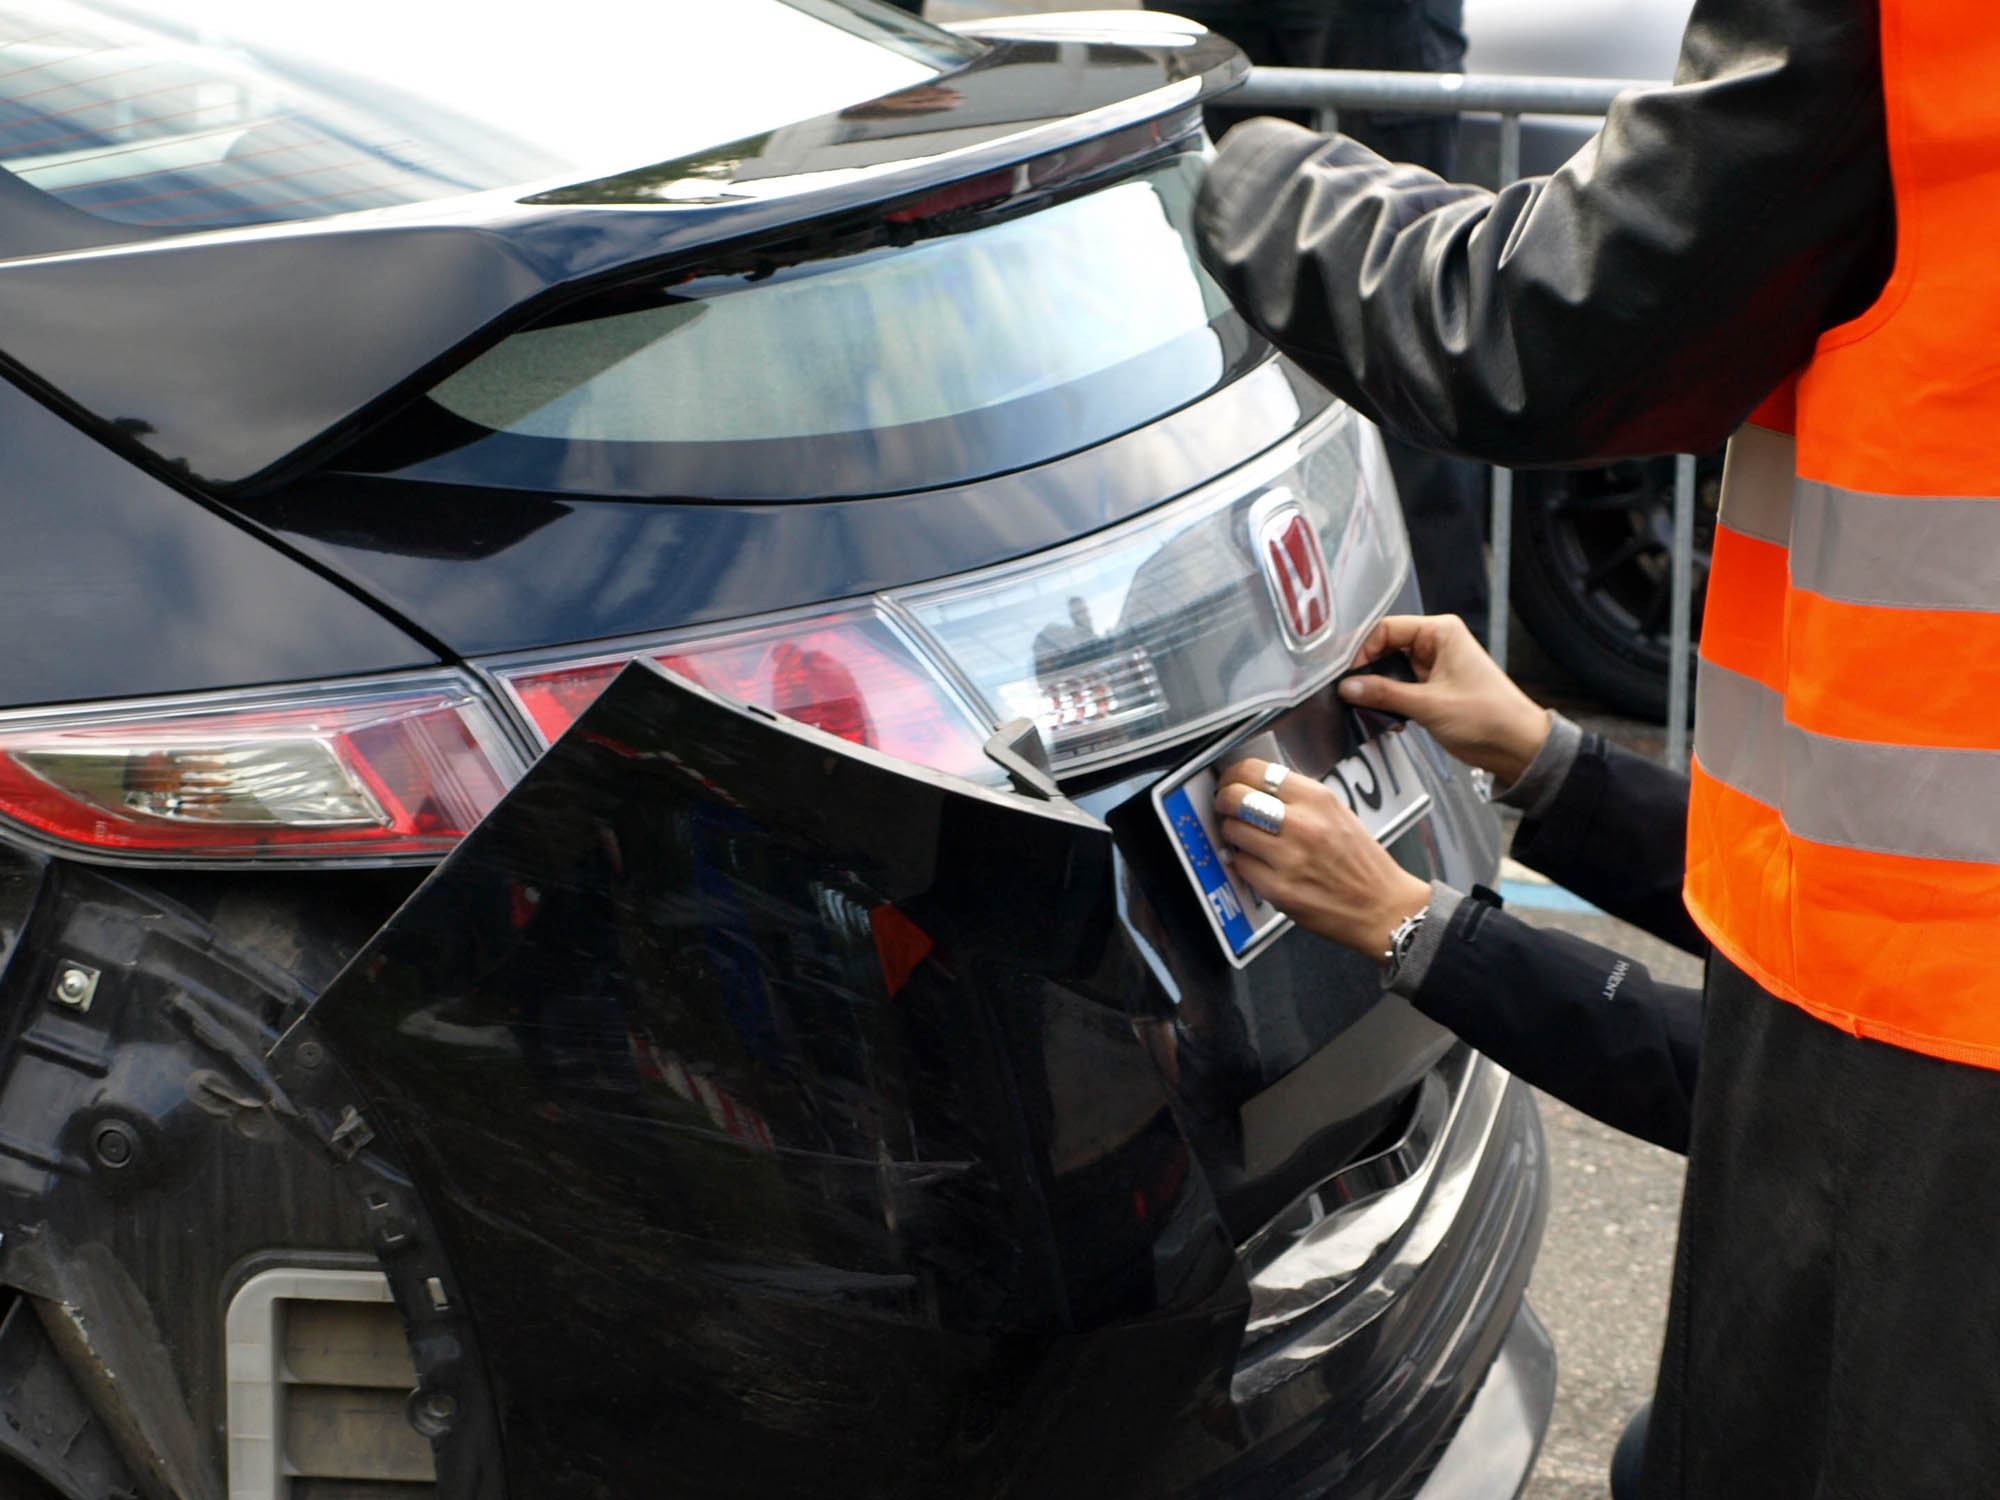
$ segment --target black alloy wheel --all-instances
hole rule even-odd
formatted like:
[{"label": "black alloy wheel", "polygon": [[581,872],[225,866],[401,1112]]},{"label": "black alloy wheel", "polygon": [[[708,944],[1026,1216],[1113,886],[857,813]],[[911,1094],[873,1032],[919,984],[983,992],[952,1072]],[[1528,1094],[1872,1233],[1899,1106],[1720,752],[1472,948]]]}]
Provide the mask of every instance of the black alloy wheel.
[{"label": "black alloy wheel", "polygon": [[[1666,721],[1671,632],[1674,459],[1666,457],[1586,469],[1520,472],[1515,475],[1511,589],[1514,611],[1547,654],[1613,707],[1660,724]],[[1712,548],[1723,455],[1718,451],[1698,461],[1693,556],[1693,639],[1698,639]]]}]

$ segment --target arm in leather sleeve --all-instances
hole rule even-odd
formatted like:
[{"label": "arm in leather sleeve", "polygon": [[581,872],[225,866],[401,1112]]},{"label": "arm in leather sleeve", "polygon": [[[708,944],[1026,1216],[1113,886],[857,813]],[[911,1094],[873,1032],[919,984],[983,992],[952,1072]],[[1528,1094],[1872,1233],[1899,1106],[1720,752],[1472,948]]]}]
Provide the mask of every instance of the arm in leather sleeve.
[{"label": "arm in leather sleeve", "polygon": [[1699,1053],[1702,1002],[1700,991],[1657,983],[1644,966],[1569,934],[1530,926],[1476,895],[1459,901],[1411,999],[1416,1008],[1531,1084],[1606,1124],[1676,1152],[1686,1152]]},{"label": "arm in leather sleeve", "polygon": [[1196,212],[1203,259],[1253,325],[1362,413],[1413,442],[1503,464],[1544,465],[1713,448],[1810,352],[1819,331],[1860,312],[1878,293],[1894,255],[1875,0],[1698,0],[1685,37],[1675,86],[1629,94],[1613,107],[1599,136],[1552,177],[1519,182],[1496,194],[1384,161],[1353,141],[1262,118],[1231,131],[1207,174]]},{"label": "arm in leather sleeve", "polygon": [[1689,785],[1686,777],[1588,733],[1549,805],[1524,820],[1515,833],[1512,856],[1610,913],[1696,956],[1706,956],[1708,943],[1688,914],[1682,898]]}]

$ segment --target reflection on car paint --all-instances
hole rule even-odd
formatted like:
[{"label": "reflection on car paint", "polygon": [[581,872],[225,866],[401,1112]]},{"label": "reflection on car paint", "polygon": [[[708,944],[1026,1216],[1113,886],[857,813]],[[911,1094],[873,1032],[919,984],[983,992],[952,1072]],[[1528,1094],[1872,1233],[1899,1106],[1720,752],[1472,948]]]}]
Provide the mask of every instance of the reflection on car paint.
[{"label": "reflection on car paint", "polygon": [[[507,1437],[510,1476],[530,1494],[636,1493],[667,1464],[696,1492],[743,1497],[817,1492],[923,1496],[1058,1476],[1119,1475],[1120,1494],[1171,1493],[1176,1466],[1198,1472],[1227,1456],[1226,1389],[1246,1291],[1231,1246],[1132,1014],[1169,1006],[1116,921],[1110,832],[1066,803],[1039,803],[921,772],[716,698],[650,667],[627,671],[383,932],[276,1054],[287,1077],[308,1038],[346,1067],[356,1109],[415,1176],[473,1310]],[[893,1428],[861,1414],[885,1397],[900,1410]]]}]

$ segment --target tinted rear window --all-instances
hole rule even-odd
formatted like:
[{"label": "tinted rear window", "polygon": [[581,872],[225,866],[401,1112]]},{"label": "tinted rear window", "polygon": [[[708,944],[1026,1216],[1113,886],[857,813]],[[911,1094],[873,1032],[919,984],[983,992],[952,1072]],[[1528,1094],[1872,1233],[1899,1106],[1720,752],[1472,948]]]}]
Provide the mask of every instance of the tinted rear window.
[{"label": "tinted rear window", "polygon": [[172,5],[0,0],[0,167],[65,203],[119,224],[190,231],[323,216],[665,161],[921,83],[963,58],[962,44],[865,0],[851,9],[820,0],[567,0],[563,6],[347,0],[335,7],[270,0],[176,0]]},{"label": "tinted rear window", "polygon": [[909,245],[687,278],[659,291],[652,305],[532,328],[502,342],[441,383],[373,449],[398,456],[411,477],[578,493],[749,499],[804,499],[938,487],[1043,462],[1131,430],[1216,388],[1263,352],[1196,259],[1189,230],[1201,159],[1190,152],[1111,186],[1020,216]]}]

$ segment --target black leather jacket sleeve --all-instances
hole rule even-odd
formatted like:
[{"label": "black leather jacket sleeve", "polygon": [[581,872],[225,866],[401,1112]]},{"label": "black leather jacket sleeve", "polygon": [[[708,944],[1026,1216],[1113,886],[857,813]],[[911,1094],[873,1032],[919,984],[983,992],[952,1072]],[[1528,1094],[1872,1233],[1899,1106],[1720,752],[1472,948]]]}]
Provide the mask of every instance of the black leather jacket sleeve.
[{"label": "black leather jacket sleeve", "polygon": [[1202,258],[1249,320],[1321,381],[1380,424],[1420,444],[1512,466],[1563,464],[1715,447],[1780,380],[1805,362],[1819,332],[1862,311],[1882,287],[1893,253],[1893,202],[1889,187],[1875,0],[1698,0],[1685,37],[1675,85],[1621,98],[1596,139],[1554,175],[1491,192],[1386,162],[1356,143],[1269,119],[1252,120],[1229,133],[1208,172],[1196,211]]},{"label": "black leather jacket sleeve", "polygon": [[[1699,1060],[1703,1002],[1700,990],[1660,983],[1642,963],[1567,933],[1529,925],[1479,895],[1459,902],[1411,1000],[1418,1008],[1533,1085],[1603,1122],[1673,1151],[1686,1151]],[[1693,954],[1704,955],[1708,946],[1681,903],[1687,806],[1687,779],[1590,734],[1545,813],[1516,830],[1514,856],[1594,903]]]}]

